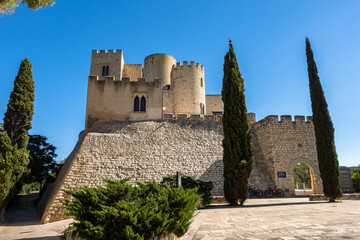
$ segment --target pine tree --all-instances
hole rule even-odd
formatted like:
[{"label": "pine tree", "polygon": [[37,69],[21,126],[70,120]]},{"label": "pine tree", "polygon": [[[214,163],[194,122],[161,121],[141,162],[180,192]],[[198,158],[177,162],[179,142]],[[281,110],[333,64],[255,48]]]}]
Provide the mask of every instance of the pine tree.
[{"label": "pine tree", "polygon": [[32,78],[31,62],[25,58],[21,63],[19,71],[14,83],[14,88],[10,95],[7,111],[5,114],[3,128],[0,132],[0,223],[3,222],[4,218],[5,209],[11,198],[15,196],[19,189],[19,181],[29,172],[27,168],[29,161],[29,152],[26,148],[28,140],[27,132],[31,127],[31,122],[34,106],[33,107],[34,95],[34,82]]},{"label": "pine tree", "polygon": [[231,41],[230,39],[229,44],[229,52],[225,54],[222,98],[224,105],[223,125],[224,135],[223,145],[224,179],[224,192],[226,200],[232,205],[244,204],[247,195],[248,181],[253,163],[252,156],[252,139],[245,101],[244,86],[244,81],[241,75]]},{"label": "pine tree", "polygon": [[316,143],[319,167],[323,185],[324,194],[330,198],[330,202],[335,202],[335,199],[341,197],[342,195],[339,166],[335,145],[334,136],[334,129],[328,109],[328,107],[320,81],[318,74],[317,67],[313,55],[309,39],[306,37],[306,51],[308,70],[309,84],[314,126],[315,130]]},{"label": "pine tree", "polygon": [[14,86],[13,90],[10,95],[10,99],[7,108],[4,119],[4,129],[7,133],[11,140],[11,144],[13,145],[17,144],[17,148],[26,148],[29,137],[26,132],[32,128],[31,123],[32,118],[34,109],[33,100],[34,102],[34,83],[32,73],[32,67],[30,61],[26,58],[22,60],[18,74],[14,82]]}]

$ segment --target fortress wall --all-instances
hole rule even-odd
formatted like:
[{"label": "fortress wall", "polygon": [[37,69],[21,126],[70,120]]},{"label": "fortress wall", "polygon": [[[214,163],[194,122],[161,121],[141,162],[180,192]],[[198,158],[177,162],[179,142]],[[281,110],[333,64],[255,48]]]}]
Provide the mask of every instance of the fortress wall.
[{"label": "fortress wall", "polygon": [[[315,193],[323,193],[322,184],[318,167],[316,145],[313,122],[311,117],[308,117],[306,122],[304,116],[295,116],[295,121],[292,121],[292,117],[287,115],[279,116],[269,116],[253,125],[254,135],[258,138],[263,154],[264,163],[267,163],[267,168],[273,180],[273,184],[282,189],[288,189],[289,192],[285,191],[288,196],[295,194],[293,171],[295,166],[299,163],[304,163],[311,166],[314,183]],[[286,172],[286,178],[278,178],[278,172]],[[254,153],[259,154],[258,149]],[[260,156],[256,156],[257,160]]]},{"label": "fortress wall", "polygon": [[105,51],[107,50],[102,50],[101,49],[99,53],[98,50],[92,50],[91,63],[90,71],[90,75],[96,75],[100,76],[100,79],[103,80],[107,77],[106,76],[102,76],[103,68],[103,66],[109,66],[109,75],[107,76],[114,76],[116,81],[120,81],[122,77],[122,74],[124,63],[123,51],[121,49],[115,50],[109,49],[111,50]]},{"label": "fortress wall", "polygon": [[171,89],[164,89],[163,92],[163,113],[174,113],[173,104],[173,93]]},{"label": "fortress wall", "polygon": [[[88,85],[86,112],[85,129],[89,129],[96,121],[121,120],[121,121],[130,120],[160,119],[162,114],[162,95],[161,80],[157,80],[154,82],[149,82],[143,78],[136,79],[136,81],[130,81],[130,79],[125,77],[120,81],[115,81],[113,76],[108,76],[103,80],[99,80],[99,76],[89,76]],[[134,99],[136,95],[141,96],[145,96],[146,100],[146,112],[134,112]]]},{"label": "fortress wall", "polygon": [[[61,171],[60,175],[63,179],[58,178],[56,184],[61,186],[57,189],[79,189],[80,185],[86,185],[90,186],[103,185],[102,177],[113,179],[122,179],[126,177],[133,177],[133,180],[153,180],[160,181],[164,175],[176,174],[176,170],[191,176],[195,175],[202,180],[211,180],[214,184],[213,195],[223,195],[222,189],[223,183],[222,144],[222,134],[221,122],[211,121],[172,121],[158,120],[160,121],[132,122],[112,122],[96,124],[85,137],[75,157],[68,160],[66,164],[71,165],[71,169],[66,172]],[[43,223],[56,221],[65,218],[61,204],[66,196],[61,190],[53,193],[51,200],[43,215]]]},{"label": "fortress wall", "polygon": [[218,112],[222,113],[223,111],[222,100],[222,96],[220,95],[207,95],[205,96],[206,104],[206,114],[212,115],[214,113],[212,112],[220,113]]},{"label": "fortress wall", "polygon": [[205,102],[205,88],[204,67],[198,63],[191,61],[189,66],[187,61],[184,61],[182,66],[180,62],[173,67],[171,74],[171,86],[173,90],[174,112],[177,113],[182,113],[201,114],[200,105],[201,103],[204,108],[204,114],[206,109]]},{"label": "fortress wall", "polygon": [[[126,121],[100,122],[94,125],[85,136],[80,140],[72,153],[69,157],[55,182],[55,186],[47,203],[42,219],[43,223],[64,219],[62,204],[66,195],[59,189],[79,189],[80,185],[96,186],[104,184],[100,178],[122,179],[126,177],[132,177],[132,181],[139,180],[153,180],[160,181],[166,174],[174,174],[178,171],[189,176],[195,175],[202,180],[210,181],[214,183],[213,195],[223,195],[223,164],[222,159],[223,153],[222,144],[223,134],[221,116],[175,114],[164,114],[164,120],[148,121]],[[282,116],[280,122],[277,116],[269,116],[262,120],[251,124],[251,130],[253,134],[254,158],[253,169],[248,183],[265,190],[270,185],[276,185],[281,188],[289,189],[288,196],[294,193],[293,169],[299,161],[308,164],[312,167],[317,189],[316,193],[322,193],[322,187],[317,162],[313,125],[309,117],[306,122],[304,116],[296,116],[294,122],[287,117]],[[287,179],[278,180],[277,174],[280,170],[287,173]],[[255,115],[250,113],[252,121],[255,121]]]}]

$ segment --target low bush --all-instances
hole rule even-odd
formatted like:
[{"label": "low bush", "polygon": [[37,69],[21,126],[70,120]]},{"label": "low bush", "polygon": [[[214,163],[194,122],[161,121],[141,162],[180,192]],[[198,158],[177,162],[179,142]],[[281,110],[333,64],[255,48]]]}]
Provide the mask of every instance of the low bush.
[{"label": "low bush", "polygon": [[[181,177],[182,187],[185,189],[191,189],[198,188],[197,192],[202,198],[202,205],[205,206],[210,203],[212,198],[211,195],[211,191],[213,188],[213,184],[211,181],[207,181],[195,180],[195,176],[190,176],[182,175]],[[173,187],[176,187],[176,175],[168,175],[164,177],[161,183],[161,184],[165,185],[169,185]]]},{"label": "low bush", "polygon": [[190,225],[192,217],[196,209],[196,205],[200,198],[196,193],[197,189],[184,190],[183,188],[173,188],[159,185],[155,182],[137,182],[135,186],[127,182],[130,179],[119,180],[118,181],[106,179],[106,187],[100,187],[92,188],[84,186],[80,191],[63,190],[67,193],[73,196],[72,200],[66,199],[65,209],[67,214],[72,216],[75,221],[65,232],[65,237],[69,235],[73,236],[77,235],[82,238],[87,239],[150,239],[163,234],[174,234],[179,237],[185,234]]}]

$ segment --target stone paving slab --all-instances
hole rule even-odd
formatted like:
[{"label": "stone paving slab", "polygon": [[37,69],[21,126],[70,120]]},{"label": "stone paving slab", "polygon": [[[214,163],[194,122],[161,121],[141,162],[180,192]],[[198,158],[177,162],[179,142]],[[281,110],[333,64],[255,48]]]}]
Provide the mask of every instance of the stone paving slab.
[{"label": "stone paving slab", "polygon": [[245,206],[241,207],[234,207],[218,204],[198,211],[188,232],[180,239],[185,240],[195,239],[196,240],[219,239],[223,240],[242,239],[281,239],[285,240],[296,239],[360,239],[360,201],[343,200],[335,203],[330,203],[322,201],[309,201],[308,198],[283,198],[281,199],[250,199],[246,201]]}]

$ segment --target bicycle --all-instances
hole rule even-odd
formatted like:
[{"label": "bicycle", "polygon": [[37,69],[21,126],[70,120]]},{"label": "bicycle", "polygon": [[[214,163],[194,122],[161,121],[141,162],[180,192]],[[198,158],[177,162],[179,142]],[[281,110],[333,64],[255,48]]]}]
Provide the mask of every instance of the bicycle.
[{"label": "bicycle", "polygon": [[274,188],[270,186],[269,189],[264,192],[266,198],[275,197],[273,196],[278,197],[276,196],[280,197],[284,197],[285,194],[283,190],[279,188],[276,188],[276,185]]},{"label": "bicycle", "polygon": [[259,198],[263,197],[263,192],[262,190],[250,185],[248,187],[248,193],[249,197],[253,197],[254,196]]}]

